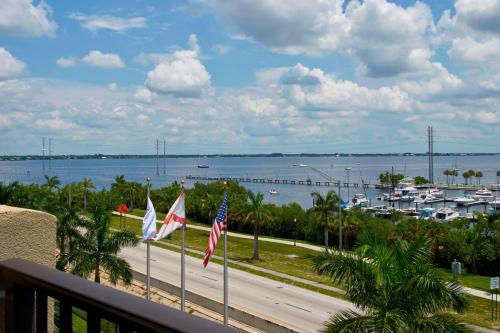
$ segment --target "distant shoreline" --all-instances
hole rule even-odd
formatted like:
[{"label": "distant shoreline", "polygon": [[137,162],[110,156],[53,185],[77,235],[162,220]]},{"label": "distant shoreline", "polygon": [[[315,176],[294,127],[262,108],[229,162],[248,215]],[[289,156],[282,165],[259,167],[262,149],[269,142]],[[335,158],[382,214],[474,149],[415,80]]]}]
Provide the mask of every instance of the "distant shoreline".
[{"label": "distant shoreline", "polygon": [[[428,156],[428,153],[355,153],[351,154],[343,153],[300,153],[296,154],[276,153],[269,154],[205,154],[201,155],[195,154],[177,155],[167,154],[165,158],[214,158],[253,157],[338,157],[373,157],[396,156]],[[158,157],[155,155],[115,154],[83,154],[79,155],[54,155],[50,157],[51,160],[64,160],[69,158],[74,159],[129,159],[152,158]],[[0,161],[15,161],[38,160],[43,160],[44,158],[42,155],[4,155],[0,157]],[[500,155],[500,153],[434,153],[434,156],[493,156]],[[160,154],[158,158],[162,158],[165,156]],[[50,156],[45,156],[46,161]]]}]

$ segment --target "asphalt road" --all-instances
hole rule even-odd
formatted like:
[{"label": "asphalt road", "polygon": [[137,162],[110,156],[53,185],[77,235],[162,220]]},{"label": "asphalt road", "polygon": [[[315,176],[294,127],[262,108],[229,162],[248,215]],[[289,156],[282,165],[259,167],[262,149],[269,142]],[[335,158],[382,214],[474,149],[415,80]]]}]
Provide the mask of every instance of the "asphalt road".
[{"label": "asphalt road", "polygon": [[[229,268],[229,304],[234,307],[291,328],[300,332],[316,332],[322,327],[322,323],[329,318],[331,314],[347,309],[354,309],[353,305],[346,301],[334,298],[318,293],[247,273],[242,271]],[[186,256],[186,289],[222,303],[223,297],[223,266],[211,262],[205,269],[201,259]],[[180,287],[180,255],[181,254],[151,245],[151,276]],[[123,249],[120,255],[128,261],[134,270],[146,274],[146,245],[142,243],[137,247]]]}]

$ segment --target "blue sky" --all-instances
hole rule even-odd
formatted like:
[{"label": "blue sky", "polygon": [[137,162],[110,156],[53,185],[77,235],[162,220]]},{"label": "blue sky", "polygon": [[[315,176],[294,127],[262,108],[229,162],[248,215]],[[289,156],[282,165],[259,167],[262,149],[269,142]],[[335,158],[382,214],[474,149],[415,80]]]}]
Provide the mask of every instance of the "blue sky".
[{"label": "blue sky", "polygon": [[0,7],[0,154],[39,154],[42,136],[52,137],[55,153],[153,153],[156,139],[166,140],[169,152],[177,154],[207,153],[334,152],[426,152],[425,131],[429,124],[435,128],[436,152],[498,152],[500,113],[500,0],[478,1],[469,0],[411,1],[366,0],[362,1],[279,0],[103,1],[63,2],[59,1],[3,0]]}]

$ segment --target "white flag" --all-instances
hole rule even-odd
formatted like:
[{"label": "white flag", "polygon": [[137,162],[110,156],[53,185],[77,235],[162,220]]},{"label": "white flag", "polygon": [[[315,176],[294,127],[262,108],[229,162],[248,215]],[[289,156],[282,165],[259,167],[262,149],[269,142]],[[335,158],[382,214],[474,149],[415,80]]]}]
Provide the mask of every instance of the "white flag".
[{"label": "white flag", "polygon": [[181,193],[170,209],[166,217],[160,230],[154,239],[156,241],[161,239],[167,236],[174,231],[180,227],[185,223],[185,195],[183,191]]},{"label": "white flag", "polygon": [[145,240],[150,240],[154,238],[156,234],[156,213],[153,204],[148,196],[147,201],[147,210],[145,215],[143,219],[142,231],[143,235],[142,239]]}]

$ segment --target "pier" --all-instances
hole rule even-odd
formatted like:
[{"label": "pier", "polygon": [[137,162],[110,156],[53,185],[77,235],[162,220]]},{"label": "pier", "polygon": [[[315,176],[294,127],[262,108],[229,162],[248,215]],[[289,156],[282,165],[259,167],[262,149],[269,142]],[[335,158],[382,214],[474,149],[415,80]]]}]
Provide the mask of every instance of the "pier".
[{"label": "pier", "polygon": [[281,179],[277,178],[273,179],[269,178],[239,177],[206,176],[188,175],[185,179],[193,180],[216,181],[231,181],[241,183],[256,183],[275,184],[298,185],[313,186],[336,187],[343,186],[341,187],[358,188],[376,188],[377,184],[363,183],[353,183],[343,182],[327,181],[318,181],[309,179],[305,180],[287,179]]}]

